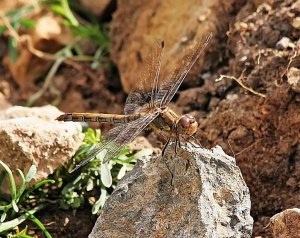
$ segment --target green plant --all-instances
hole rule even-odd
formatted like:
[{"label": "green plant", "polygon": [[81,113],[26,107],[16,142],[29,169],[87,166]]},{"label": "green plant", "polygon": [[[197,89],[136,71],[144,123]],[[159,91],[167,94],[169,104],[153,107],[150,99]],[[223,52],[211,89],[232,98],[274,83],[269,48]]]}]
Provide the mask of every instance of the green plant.
[{"label": "green plant", "polygon": [[[20,187],[17,189],[14,177],[12,172],[8,166],[4,162],[0,161],[0,165],[4,168],[4,170],[8,176],[10,184],[11,190],[11,195],[10,201],[0,200],[0,215],[1,213],[0,222],[0,234],[8,235],[15,227],[19,225],[26,220],[29,219],[34,222],[37,226],[41,228],[46,236],[47,237],[51,237],[50,235],[43,225],[34,215],[36,212],[45,208],[45,204],[39,204],[33,208],[29,210],[23,208],[22,204],[29,196],[34,190],[39,188],[47,183],[53,183],[53,180],[44,180],[40,182],[35,184],[32,188],[25,192],[25,190],[30,182],[33,178],[36,173],[36,166],[32,165],[25,177],[21,170],[17,170],[20,176],[22,181]],[[1,177],[1,183],[3,182],[4,172]]]},{"label": "green plant", "polygon": [[[23,7],[19,9],[14,9],[10,11],[6,12],[5,17],[6,17],[11,20],[10,21],[10,26],[16,30],[17,31],[22,27],[27,29],[31,28],[35,26],[35,21],[25,18],[26,16],[36,8],[36,4],[32,4],[34,5],[28,5]],[[18,57],[17,46],[17,39],[13,36],[9,36],[8,39],[8,50],[10,58],[15,63]],[[0,35],[5,33],[7,30],[8,26],[2,25],[0,27]],[[6,19],[3,15],[1,20]]]},{"label": "green plant", "polygon": [[[118,181],[124,176],[126,172],[132,170],[132,169],[138,158],[149,155],[154,152],[150,149],[145,149],[133,154],[131,148],[124,148],[117,156],[109,161],[108,167],[103,167],[102,163],[104,155],[105,154],[101,153],[81,170],[79,174],[73,180],[66,184],[62,190],[62,196],[60,200],[60,206],[66,209],[70,208],[76,208],[80,206],[84,203],[84,197],[86,197],[89,192],[96,188],[100,190],[100,195],[96,202],[93,204],[92,211],[93,214],[97,213],[103,206],[106,199],[111,192],[115,187]],[[99,130],[93,131],[92,129],[88,129],[85,133],[85,137],[82,145],[74,157],[72,162],[69,167],[70,171],[72,168],[72,164],[76,164],[86,156],[100,140],[101,135]]]}]

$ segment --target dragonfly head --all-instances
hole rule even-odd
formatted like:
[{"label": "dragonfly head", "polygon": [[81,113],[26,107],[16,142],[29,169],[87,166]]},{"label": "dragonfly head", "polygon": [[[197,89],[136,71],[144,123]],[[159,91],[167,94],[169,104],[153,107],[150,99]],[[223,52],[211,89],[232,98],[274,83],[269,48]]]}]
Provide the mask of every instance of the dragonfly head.
[{"label": "dragonfly head", "polygon": [[188,114],[184,114],[178,119],[177,124],[177,130],[179,134],[183,134],[188,137],[192,136],[196,132],[198,128],[198,124],[196,120],[192,115]]}]

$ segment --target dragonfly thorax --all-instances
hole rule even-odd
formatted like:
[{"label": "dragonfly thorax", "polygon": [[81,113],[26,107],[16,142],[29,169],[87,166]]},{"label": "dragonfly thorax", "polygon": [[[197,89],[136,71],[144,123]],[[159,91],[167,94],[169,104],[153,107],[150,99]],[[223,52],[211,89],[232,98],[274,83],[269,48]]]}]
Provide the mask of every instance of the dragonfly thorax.
[{"label": "dragonfly thorax", "polygon": [[185,135],[188,137],[192,136],[198,129],[198,124],[196,120],[192,115],[188,114],[185,114],[180,117],[179,118],[176,124],[177,133],[180,134]]}]

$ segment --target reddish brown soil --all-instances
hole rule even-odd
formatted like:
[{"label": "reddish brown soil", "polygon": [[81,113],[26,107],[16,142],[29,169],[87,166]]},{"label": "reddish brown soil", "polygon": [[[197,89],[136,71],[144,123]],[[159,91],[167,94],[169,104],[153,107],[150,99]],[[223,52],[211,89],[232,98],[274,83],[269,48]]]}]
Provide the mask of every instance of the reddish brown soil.
[{"label": "reddish brown soil", "polygon": [[[197,136],[204,146],[210,147],[217,144],[221,145],[226,152],[235,156],[237,162],[250,189],[252,205],[252,214],[255,220],[254,235],[271,235],[266,228],[270,217],[278,212],[290,207],[299,207],[300,203],[299,179],[300,175],[300,110],[299,106],[300,96],[296,88],[292,88],[288,80],[291,67],[299,68],[299,48],[298,41],[300,34],[299,30],[293,27],[293,16],[297,11],[288,0],[283,3],[275,3],[272,10],[268,5],[263,6],[255,12],[242,19],[243,23],[237,22],[229,34],[229,49],[233,55],[229,62],[229,74],[238,77],[244,72],[243,83],[256,91],[265,94],[265,98],[250,93],[240,87],[238,91],[234,89],[226,92],[227,99],[220,100],[215,110],[209,112],[208,118],[202,120]],[[294,49],[288,47],[284,49],[275,44],[284,36],[288,37],[294,45]],[[207,105],[217,96],[213,94]],[[246,56],[246,61],[240,59]],[[206,93],[211,92],[204,89]]]},{"label": "reddish brown soil", "polygon": [[[65,237],[63,238],[83,237],[87,237],[91,231],[97,218],[96,214],[92,216],[90,208],[81,209],[73,210],[63,210],[56,206],[49,206],[49,208],[37,215],[53,238],[58,238]],[[38,236],[40,238],[46,237],[44,233],[40,229],[30,222],[26,222],[26,226],[30,227],[31,232]]]}]

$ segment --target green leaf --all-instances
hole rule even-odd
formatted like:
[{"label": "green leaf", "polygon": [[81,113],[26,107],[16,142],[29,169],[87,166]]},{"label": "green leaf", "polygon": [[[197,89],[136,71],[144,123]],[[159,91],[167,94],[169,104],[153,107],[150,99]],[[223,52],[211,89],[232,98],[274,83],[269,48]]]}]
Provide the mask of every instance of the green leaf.
[{"label": "green leaf", "polygon": [[36,22],[34,20],[30,19],[26,19],[22,18],[22,20],[21,18],[19,22],[20,26],[21,26],[27,29],[34,28],[36,24]]},{"label": "green leaf", "polygon": [[37,167],[35,165],[31,165],[31,166],[28,171],[26,176],[25,181],[28,183],[33,179],[37,171]]},{"label": "green leaf", "polygon": [[88,179],[88,181],[87,185],[86,190],[89,191],[93,190],[94,186],[93,180],[92,179]]},{"label": "green leaf", "polygon": [[120,180],[125,174],[127,170],[127,166],[125,163],[120,170],[118,174],[117,179]]},{"label": "green leaf", "polygon": [[101,172],[101,181],[104,186],[108,188],[111,187],[112,183],[112,178],[111,173],[109,167],[107,163],[103,163],[100,168]]},{"label": "green leaf", "polygon": [[[28,216],[28,214],[24,214],[10,221],[0,223],[0,233],[4,231],[10,230],[11,229],[17,226],[26,220]],[[33,214],[38,211],[46,207],[44,206],[46,205],[42,204],[37,206],[36,207],[29,211],[32,215]]]},{"label": "green leaf", "polygon": [[30,219],[32,221],[41,229],[47,238],[52,238],[52,237],[43,224],[39,219],[34,216],[32,212],[28,211],[25,211],[25,213]]},{"label": "green leaf", "polygon": [[122,155],[127,155],[131,153],[131,148],[127,147],[125,148],[118,154],[116,158],[119,159],[117,158],[124,156]]},{"label": "green leaf", "polygon": [[10,60],[14,63],[16,62],[18,58],[17,45],[17,44],[14,38],[10,37],[9,36],[8,43],[8,49]]},{"label": "green leaf", "polygon": [[23,173],[20,169],[17,169],[18,172],[23,182],[25,182],[25,177]]},{"label": "green leaf", "polygon": [[78,26],[79,24],[79,23],[73,14],[69,6],[68,1],[69,0],[61,0],[62,4],[62,6],[66,15],[66,17],[73,26]]},{"label": "green leaf", "polygon": [[72,203],[71,206],[73,209],[79,208],[83,202],[83,198],[79,197],[75,197],[77,198],[74,198]]},{"label": "green leaf", "polygon": [[4,222],[6,218],[7,214],[6,212],[3,212],[0,219],[0,223]]},{"label": "green leaf", "polygon": [[96,156],[97,159],[101,161],[103,161],[107,153],[107,151],[108,150],[104,149],[103,150],[99,152]]},{"label": "green leaf", "polygon": [[92,209],[92,214],[98,214],[96,213],[100,210],[99,209],[103,207],[108,195],[107,190],[106,191],[105,187],[101,187],[101,194],[99,198],[93,206]]},{"label": "green leaf", "polygon": [[153,149],[151,149],[147,148],[149,149],[144,149],[136,153],[131,157],[133,161],[134,160],[141,158],[145,156],[149,156],[149,155],[153,154]]},{"label": "green leaf", "polygon": [[51,184],[55,183],[55,180],[48,179],[44,179],[46,180],[43,180],[35,184],[28,190],[23,194],[22,195],[20,199],[19,198],[19,202],[23,202],[29,195],[31,193],[35,190],[39,188],[45,184],[48,183],[53,183]]},{"label": "green leaf", "polygon": [[19,209],[16,203],[16,200],[12,200],[12,206],[15,212],[18,212],[19,210]]},{"label": "green leaf", "polygon": [[32,179],[35,176],[36,172],[36,167],[35,165],[31,165],[31,166],[28,171],[26,175],[26,177],[24,177],[24,175],[22,171],[18,169],[18,171],[22,179],[22,183],[17,193],[17,201],[19,200],[28,185],[28,184]]},{"label": "green leaf", "polygon": [[136,162],[136,160],[142,158],[142,157],[151,155],[153,153],[153,149],[144,149],[140,151],[134,154],[134,155],[123,161],[125,163]]},{"label": "green leaf", "polygon": [[28,226],[25,226],[25,228],[19,232],[14,235],[13,237],[18,238],[35,238],[31,236],[26,234],[28,229]]},{"label": "green leaf", "polygon": [[62,6],[58,5],[51,5],[51,9],[53,12],[66,18],[66,14],[65,11]]},{"label": "green leaf", "polygon": [[2,34],[8,29],[4,26],[0,26],[0,35],[4,35]]},{"label": "green leaf", "polygon": [[3,162],[0,159],[0,165],[4,168],[7,173],[9,177],[10,184],[11,190],[12,200],[16,200],[16,186],[14,178],[12,172],[8,166]]}]

